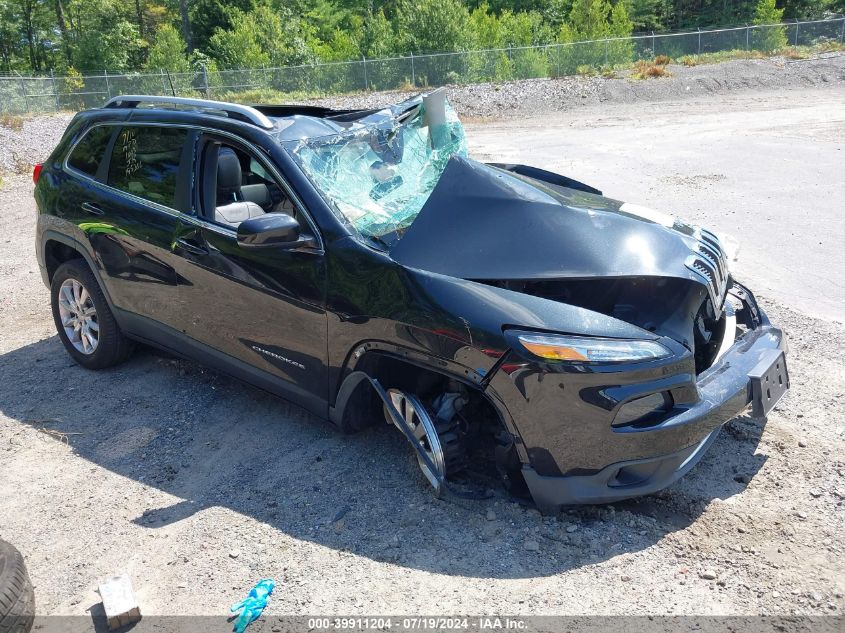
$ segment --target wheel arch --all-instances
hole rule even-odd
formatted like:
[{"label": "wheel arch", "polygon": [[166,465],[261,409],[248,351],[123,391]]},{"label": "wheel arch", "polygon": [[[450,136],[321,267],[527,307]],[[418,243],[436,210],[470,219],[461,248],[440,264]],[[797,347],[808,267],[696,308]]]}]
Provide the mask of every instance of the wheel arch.
[{"label": "wheel arch", "polygon": [[331,421],[348,433],[360,430],[382,419],[382,403],[369,378],[378,380],[385,389],[397,388],[418,393],[434,388],[439,384],[445,386],[452,381],[459,383],[470,393],[484,400],[495,414],[503,428],[509,428],[499,409],[485,392],[483,386],[470,379],[467,372],[461,372],[446,363],[442,366],[434,366],[398,350],[379,349],[366,351],[350,364],[343,380],[338,389],[334,403],[329,410]]},{"label": "wheel arch", "polygon": [[61,264],[74,259],[83,259],[94,276],[104,295],[109,307],[116,316],[115,308],[107,288],[102,279],[99,268],[90,253],[82,244],[72,237],[55,231],[45,231],[42,236],[42,249],[44,264],[47,271],[47,282],[51,284],[56,271]]}]

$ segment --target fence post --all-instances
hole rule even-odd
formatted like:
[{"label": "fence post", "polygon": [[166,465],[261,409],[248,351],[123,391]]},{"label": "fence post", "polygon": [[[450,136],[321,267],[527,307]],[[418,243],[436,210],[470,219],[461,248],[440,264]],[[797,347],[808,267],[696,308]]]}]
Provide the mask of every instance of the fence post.
[{"label": "fence post", "polygon": [[25,81],[22,75],[20,78],[20,83],[22,94],[24,99],[25,107],[25,113],[29,113],[28,98],[27,91]]},{"label": "fence post", "polygon": [[652,55],[656,57],[656,44],[655,35],[653,31],[651,32],[652,36]]},{"label": "fence post", "polygon": [[840,38],[841,42],[845,42],[845,17],[843,17],[842,20],[842,28]]},{"label": "fence post", "polygon": [[608,40],[609,39],[605,38],[605,66],[609,65],[608,64]]},{"label": "fence post", "polygon": [[415,65],[413,52],[411,52],[410,55],[411,66],[412,76],[412,85],[416,88],[415,73]]},{"label": "fence post", "polygon": [[56,81],[54,71],[52,68],[50,72],[51,78],[51,86],[55,102],[55,109],[58,113],[60,106],[59,95],[56,86]]},{"label": "fence post", "polygon": [[104,75],[106,83],[108,98],[109,100],[112,97],[108,73],[107,70],[104,70]]},{"label": "fence post", "polygon": [[362,55],[363,67],[364,78],[365,88],[364,86],[365,91],[369,91],[368,82],[367,72],[366,61],[366,57]]},{"label": "fence post", "polygon": [[209,97],[209,87],[208,78],[207,67],[204,63],[202,66],[203,82],[204,94],[206,99],[210,98]]},{"label": "fence post", "polygon": [[798,40],[799,24],[800,24],[796,18],[795,25],[796,26],[795,33],[794,46],[798,46]]},{"label": "fence post", "polygon": [[701,31],[700,27],[697,27],[698,33],[698,50],[697,54],[700,55],[701,53]]},{"label": "fence post", "polygon": [[746,28],[746,50],[747,54],[750,50],[749,41],[749,37],[750,31],[749,26],[746,22],[745,26]]}]

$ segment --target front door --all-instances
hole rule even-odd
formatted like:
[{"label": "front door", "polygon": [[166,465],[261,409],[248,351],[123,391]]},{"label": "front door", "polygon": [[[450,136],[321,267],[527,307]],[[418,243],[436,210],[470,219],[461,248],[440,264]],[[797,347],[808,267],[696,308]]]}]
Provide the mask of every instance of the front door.
[{"label": "front door", "polygon": [[[188,336],[228,357],[223,362],[248,365],[250,369],[245,378],[279,393],[322,415],[326,415],[327,375],[327,318],[325,309],[326,281],[325,259],[320,247],[304,247],[292,250],[276,247],[253,249],[241,247],[237,241],[237,226],[244,219],[272,212],[296,215],[305,233],[313,230],[300,209],[294,206],[289,191],[263,159],[234,141],[207,136],[200,139],[197,155],[197,205],[201,211],[196,216],[184,218],[174,243],[175,251],[182,261],[178,272],[183,281],[180,285],[180,297],[185,315],[184,326]],[[255,371],[262,375],[255,381]]]}]

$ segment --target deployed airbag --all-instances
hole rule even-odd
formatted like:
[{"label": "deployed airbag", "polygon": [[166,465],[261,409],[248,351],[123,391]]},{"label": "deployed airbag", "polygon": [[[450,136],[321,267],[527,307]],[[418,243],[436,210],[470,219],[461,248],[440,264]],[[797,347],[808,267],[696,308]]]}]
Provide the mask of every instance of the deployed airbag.
[{"label": "deployed airbag", "polygon": [[289,150],[309,178],[336,212],[365,236],[374,237],[400,232],[409,226],[425,203],[451,157],[468,155],[464,132],[455,112],[439,93],[429,105],[437,110],[429,117],[426,112],[426,101],[422,100],[410,110],[410,116],[405,112],[365,126],[353,127],[346,132],[298,142]]}]

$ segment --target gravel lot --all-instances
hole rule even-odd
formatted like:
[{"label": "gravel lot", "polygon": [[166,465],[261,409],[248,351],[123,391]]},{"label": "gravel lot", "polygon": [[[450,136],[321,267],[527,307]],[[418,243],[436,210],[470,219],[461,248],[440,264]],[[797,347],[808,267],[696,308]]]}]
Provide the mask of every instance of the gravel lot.
[{"label": "gravel lot", "polygon": [[[455,89],[452,98],[464,115],[503,119],[468,125],[475,156],[519,159],[585,180],[613,196],[671,211],[729,233],[743,245],[734,270],[755,290],[769,313],[788,332],[792,390],[766,422],[743,415],[730,422],[706,457],[684,480],[656,496],[610,506],[580,508],[545,518],[498,493],[492,501],[433,500],[403,439],[387,426],[346,437],[296,407],[189,362],[142,349],[122,367],[93,374],[71,363],[53,330],[48,301],[33,254],[34,205],[27,176],[7,176],[0,200],[0,534],[23,550],[36,591],[39,613],[87,615],[100,600],[94,589],[102,578],[120,570],[130,573],[144,614],[200,614],[220,616],[262,576],[281,581],[266,614],[508,613],[513,614],[840,614],[845,608],[845,331],[842,299],[845,114],[845,62],[840,58],[778,66],[778,61],[734,63],[735,72],[720,67],[681,69],[666,83],[583,79]],[[27,122],[20,133],[0,128],[0,159],[38,160],[54,145],[68,119],[45,117]],[[568,84],[595,91],[554,101],[549,90],[576,90]],[[519,107],[485,109],[496,97]],[[815,279],[798,292],[802,270]],[[704,88],[724,71],[717,90]],[[769,225],[749,221],[764,211]]]}]

